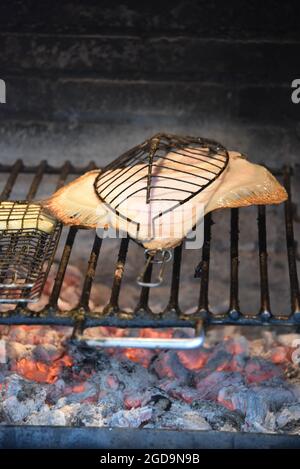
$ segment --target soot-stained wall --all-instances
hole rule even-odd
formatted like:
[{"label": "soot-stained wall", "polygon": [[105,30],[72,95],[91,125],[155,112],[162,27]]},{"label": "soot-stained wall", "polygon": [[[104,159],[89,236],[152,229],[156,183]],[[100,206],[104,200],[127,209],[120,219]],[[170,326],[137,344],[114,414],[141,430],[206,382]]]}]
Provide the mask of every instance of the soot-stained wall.
[{"label": "soot-stained wall", "polygon": [[300,152],[300,105],[291,101],[291,82],[300,77],[300,35],[299,30],[300,4],[296,1],[281,2],[267,0],[237,1],[178,0],[160,2],[64,1],[13,1],[0,4],[0,78],[6,82],[6,104],[0,104],[0,149],[2,162],[22,157],[28,162],[47,158],[56,164],[67,158],[79,164],[92,159],[101,165],[157,131],[166,131],[199,135],[215,138],[230,148],[244,151],[252,159],[278,166],[284,161],[297,162]]}]

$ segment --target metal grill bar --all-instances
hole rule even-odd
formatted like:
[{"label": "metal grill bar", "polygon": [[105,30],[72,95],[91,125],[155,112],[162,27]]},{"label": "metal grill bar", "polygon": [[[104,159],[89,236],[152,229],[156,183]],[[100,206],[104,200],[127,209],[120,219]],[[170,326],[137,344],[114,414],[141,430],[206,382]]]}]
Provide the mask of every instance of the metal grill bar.
[{"label": "metal grill bar", "polygon": [[88,263],[88,267],[83,286],[80,302],[80,306],[84,308],[85,312],[89,310],[89,302],[92,285],[95,277],[96,269],[102,243],[102,239],[95,235],[94,241],[92,249]]},{"label": "metal grill bar", "polygon": [[58,270],[55,280],[49,303],[49,307],[53,309],[57,309],[57,304],[62,286],[64,278],[68,264],[75,239],[78,229],[77,227],[70,227],[66,242],[61,259]]},{"label": "metal grill bar", "polygon": [[[150,315],[151,313],[151,309],[150,309],[148,304],[149,300],[150,288],[145,286],[144,285],[141,289],[140,298],[137,306],[135,310],[135,313],[140,315]],[[152,274],[153,268],[153,264],[150,262],[148,265],[143,277],[143,282],[146,283],[150,283],[151,281]]]},{"label": "metal grill bar", "polygon": [[122,238],[117,263],[114,275],[114,277],[109,304],[105,307],[104,312],[108,314],[116,313],[120,311],[119,308],[119,303],[118,305],[121,284],[124,272],[125,264],[127,255],[129,240],[128,238]]},{"label": "metal grill bar", "polygon": [[299,320],[300,312],[300,302],[299,283],[297,271],[296,258],[296,254],[294,234],[293,221],[293,209],[291,187],[291,169],[285,166],[284,171],[284,181],[285,187],[288,193],[289,197],[285,204],[285,212],[286,234],[287,248],[289,271],[290,280],[291,302],[291,309],[295,319]]},{"label": "metal grill bar", "polygon": [[205,216],[204,227],[204,242],[202,250],[202,260],[201,267],[202,271],[201,280],[200,293],[198,310],[205,319],[208,319],[211,315],[209,308],[208,292],[209,286],[209,276],[210,256],[211,234],[211,227],[213,223],[211,213],[210,213]]},{"label": "metal grill bar", "polygon": [[32,182],[29,190],[27,194],[26,199],[29,201],[33,200],[37,192],[45,172],[47,164],[45,160],[39,164],[36,173]]},{"label": "metal grill bar", "polygon": [[230,288],[230,304],[228,313],[231,318],[236,320],[240,316],[239,297],[239,232],[239,209],[235,208],[231,210],[231,229],[230,233],[231,239],[230,255],[231,261]]},{"label": "metal grill bar", "polygon": [[8,199],[12,191],[14,185],[21,169],[23,169],[23,164],[22,160],[18,159],[10,169],[10,173],[4,188],[1,194],[0,199],[2,201],[4,201]]},{"label": "metal grill bar", "polygon": [[262,319],[266,321],[269,320],[272,315],[271,313],[270,298],[269,290],[268,271],[268,263],[267,242],[266,219],[266,206],[258,206],[258,222],[259,244],[259,252],[260,274],[261,301],[261,307],[260,312]]},{"label": "metal grill bar", "polygon": [[[101,241],[96,235],[88,262],[87,271],[79,304],[74,310],[60,313],[57,304],[66,270],[79,228],[71,228],[68,233],[49,303],[41,312],[33,313],[28,308],[18,305],[17,309],[0,315],[0,324],[40,324],[74,326],[81,322],[82,327],[105,326],[128,327],[195,327],[202,317],[207,325],[239,324],[244,325],[260,325],[267,320],[268,324],[294,326],[300,324],[300,302],[293,223],[293,207],[291,197],[291,170],[286,167],[284,171],[272,171],[279,176],[284,176],[284,183],[290,197],[285,206],[286,239],[290,282],[292,315],[266,317],[260,314],[254,317],[245,315],[239,308],[239,280],[238,276],[239,254],[239,212],[237,208],[231,211],[230,290],[229,313],[221,315],[212,314],[209,308],[209,272],[212,223],[211,215],[205,216],[205,239],[202,255],[199,304],[195,313],[184,316],[180,310],[178,295],[179,295],[181,259],[183,252],[182,246],[175,248],[169,302],[163,314],[153,314],[149,306],[149,288],[142,286],[138,304],[132,313],[125,313],[119,309],[119,299],[121,284],[126,262],[129,239],[122,239],[116,265],[109,303],[101,314],[89,311],[89,299],[101,248]],[[40,185],[46,174],[58,174],[57,188],[63,185],[69,174],[78,175],[96,167],[93,162],[84,168],[75,167],[68,161],[58,168],[50,166],[46,161],[36,166],[24,166],[23,161],[19,160],[12,165],[0,165],[0,173],[9,173],[0,197],[4,200],[9,198],[19,174],[33,174],[34,176],[27,194],[28,199],[32,200],[36,195]],[[258,224],[261,282],[261,310],[270,312],[270,296],[267,272],[267,247],[265,206],[258,209]],[[152,266],[151,262],[144,276],[145,282],[151,282]]]},{"label": "metal grill bar", "polygon": [[182,244],[174,248],[174,256],[172,273],[171,288],[170,297],[168,305],[165,312],[170,312],[179,316],[182,314],[179,305],[179,297],[180,277],[180,273],[182,253]]}]

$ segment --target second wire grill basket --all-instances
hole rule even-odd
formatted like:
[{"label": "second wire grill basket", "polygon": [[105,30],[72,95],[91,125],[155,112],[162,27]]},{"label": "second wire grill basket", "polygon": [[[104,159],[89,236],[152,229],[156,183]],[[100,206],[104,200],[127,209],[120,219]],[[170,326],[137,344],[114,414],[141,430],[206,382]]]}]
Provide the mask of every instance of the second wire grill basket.
[{"label": "second wire grill basket", "polygon": [[8,201],[0,203],[0,303],[36,302],[39,298],[49,271],[56,249],[61,230],[61,226],[56,219],[45,213],[41,207],[37,204],[31,203],[24,201]]}]

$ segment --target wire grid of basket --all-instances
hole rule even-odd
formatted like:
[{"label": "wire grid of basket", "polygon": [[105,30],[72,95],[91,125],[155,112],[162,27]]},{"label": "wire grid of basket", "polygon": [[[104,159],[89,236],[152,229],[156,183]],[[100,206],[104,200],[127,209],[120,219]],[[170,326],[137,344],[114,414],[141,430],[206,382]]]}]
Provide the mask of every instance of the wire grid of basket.
[{"label": "wire grid of basket", "polygon": [[56,249],[61,230],[61,225],[52,217],[44,212],[42,208],[37,204],[29,203],[25,201],[9,201],[0,203],[0,303],[36,302],[39,298],[49,271]]},{"label": "wire grid of basket", "polygon": [[[104,168],[102,172],[97,176],[94,186],[97,194],[102,201],[106,203],[108,208],[122,218],[122,205],[139,193],[145,193],[145,202],[149,204],[155,201],[170,201],[168,212],[190,200],[210,185],[221,175],[228,165],[229,157],[227,150],[219,143],[209,139],[161,133],[154,136],[125,153]],[[176,196],[170,199],[169,192],[176,186]],[[127,221],[138,225],[138,223],[126,216]],[[184,188],[180,187],[181,182],[185,182]],[[159,198],[154,196],[154,191],[159,194]],[[198,174],[201,169],[201,176]]]}]

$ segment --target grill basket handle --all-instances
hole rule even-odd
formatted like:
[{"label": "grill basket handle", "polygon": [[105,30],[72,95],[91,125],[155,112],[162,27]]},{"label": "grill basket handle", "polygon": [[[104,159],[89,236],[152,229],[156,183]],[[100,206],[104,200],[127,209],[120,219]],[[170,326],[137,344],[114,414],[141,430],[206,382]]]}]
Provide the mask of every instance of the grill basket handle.
[{"label": "grill basket handle", "polygon": [[99,339],[89,339],[84,341],[87,345],[92,347],[117,348],[133,348],[156,349],[188,350],[199,348],[203,345],[205,337],[204,327],[202,321],[199,321],[195,330],[195,336],[191,338],[154,338],[132,337],[106,337]]}]

